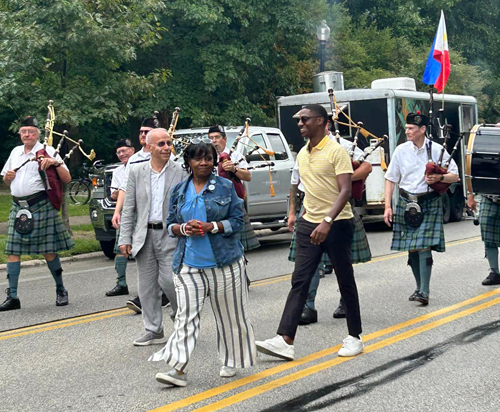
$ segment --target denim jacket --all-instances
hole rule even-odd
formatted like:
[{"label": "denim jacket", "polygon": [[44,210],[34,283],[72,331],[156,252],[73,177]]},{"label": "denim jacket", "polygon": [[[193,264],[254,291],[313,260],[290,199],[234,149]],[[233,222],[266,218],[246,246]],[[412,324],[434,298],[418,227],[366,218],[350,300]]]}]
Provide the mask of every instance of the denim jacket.
[{"label": "denim jacket", "polygon": [[[243,254],[243,247],[240,243],[238,233],[244,227],[244,214],[241,201],[238,197],[231,181],[222,177],[211,175],[207,187],[203,193],[203,198],[205,205],[208,222],[216,221],[221,222],[224,228],[224,233],[205,233],[208,237],[219,268],[236,262]],[[172,190],[170,198],[169,212],[166,224],[170,236],[176,237],[172,230],[174,224],[185,223],[181,215],[181,210],[185,202],[185,196],[188,185],[192,178],[192,174],[188,179],[176,185]],[[185,236],[179,238],[173,259],[173,273],[179,273],[184,257],[186,242]]]}]

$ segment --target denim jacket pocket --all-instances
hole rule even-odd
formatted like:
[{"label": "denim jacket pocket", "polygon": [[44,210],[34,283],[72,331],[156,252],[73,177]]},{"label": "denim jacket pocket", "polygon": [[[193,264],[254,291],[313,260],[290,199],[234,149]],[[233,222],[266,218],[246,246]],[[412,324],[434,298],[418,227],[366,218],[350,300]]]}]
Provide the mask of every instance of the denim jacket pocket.
[{"label": "denim jacket pocket", "polygon": [[215,214],[214,219],[217,220],[221,220],[227,217],[228,213],[229,213],[229,209],[231,202],[231,198],[230,196],[228,197],[218,197],[214,199],[213,204],[212,204],[214,209],[211,214]]}]

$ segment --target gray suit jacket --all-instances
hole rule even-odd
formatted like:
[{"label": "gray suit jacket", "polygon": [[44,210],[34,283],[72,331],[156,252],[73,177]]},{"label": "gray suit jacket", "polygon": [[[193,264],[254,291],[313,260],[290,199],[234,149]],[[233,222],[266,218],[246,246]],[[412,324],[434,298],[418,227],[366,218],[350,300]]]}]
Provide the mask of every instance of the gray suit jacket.
[{"label": "gray suit jacket", "polygon": [[[143,246],[146,239],[148,229],[147,228],[151,203],[151,191],[150,162],[143,162],[135,165],[131,165],[127,186],[126,194],[122,211],[119,241],[118,245],[132,244],[132,256],[136,256]],[[170,198],[170,191],[176,184],[186,179],[188,175],[180,165],[170,160],[166,170],[163,208],[162,212],[163,216],[163,224],[165,225],[168,213]],[[169,237],[167,228],[163,228],[162,248],[165,252],[169,251],[173,253],[178,239]]]}]

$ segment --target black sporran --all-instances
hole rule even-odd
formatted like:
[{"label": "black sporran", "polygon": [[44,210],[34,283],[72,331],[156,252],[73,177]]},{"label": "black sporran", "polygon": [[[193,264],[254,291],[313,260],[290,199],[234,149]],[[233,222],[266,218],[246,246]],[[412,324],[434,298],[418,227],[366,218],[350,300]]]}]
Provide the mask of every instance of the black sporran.
[{"label": "black sporran", "polygon": [[27,234],[33,231],[34,227],[34,220],[32,215],[30,211],[26,209],[22,209],[17,212],[14,225],[14,229],[21,234]]},{"label": "black sporran", "polygon": [[408,226],[416,228],[420,226],[423,221],[423,214],[420,207],[418,203],[414,202],[411,202],[406,205],[404,216],[405,221]]}]

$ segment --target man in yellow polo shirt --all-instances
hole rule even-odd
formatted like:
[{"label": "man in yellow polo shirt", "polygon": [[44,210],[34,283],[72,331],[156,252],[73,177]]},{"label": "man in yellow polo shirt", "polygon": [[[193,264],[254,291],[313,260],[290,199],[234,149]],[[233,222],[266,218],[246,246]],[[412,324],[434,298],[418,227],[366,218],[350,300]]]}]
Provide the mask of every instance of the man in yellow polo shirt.
[{"label": "man in yellow polo shirt", "polygon": [[332,262],[346,310],[347,323],[349,334],[338,353],[341,356],[355,356],[363,351],[363,345],[360,335],[362,331],[358,295],[351,260],[351,246],[354,229],[353,216],[349,200],[351,196],[351,177],[353,173],[351,160],[345,149],[335,141],[329,140],[327,128],[328,114],[321,105],[307,105],[301,110],[298,124],[302,136],[309,139],[308,143],[302,148],[297,158],[300,178],[305,190],[304,204],[305,214],[298,219],[296,235],[297,246],[294,271],[292,275],[292,286],[287,299],[276,337],[256,342],[258,351],[287,360],[294,360],[294,341],[296,332],[307,296],[311,280],[324,252],[328,254]]}]

